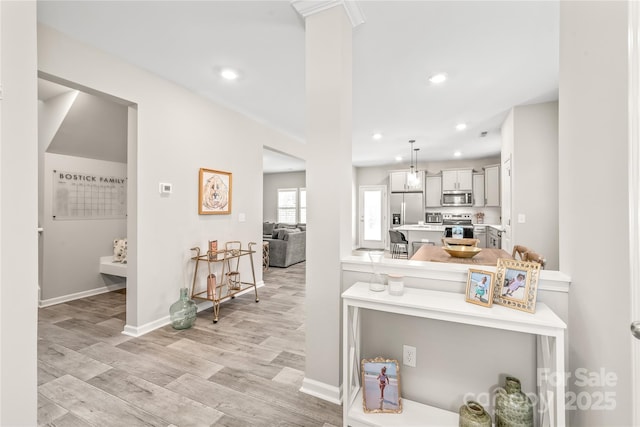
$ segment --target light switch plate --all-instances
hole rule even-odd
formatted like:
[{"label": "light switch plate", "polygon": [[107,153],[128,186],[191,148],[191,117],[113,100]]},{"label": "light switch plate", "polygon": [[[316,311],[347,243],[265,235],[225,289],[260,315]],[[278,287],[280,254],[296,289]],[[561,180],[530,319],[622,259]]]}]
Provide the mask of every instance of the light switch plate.
[{"label": "light switch plate", "polygon": [[159,190],[161,194],[168,194],[172,193],[172,184],[170,183],[160,183],[159,186]]},{"label": "light switch plate", "polygon": [[246,215],[243,213],[239,213],[238,217],[238,221],[241,222],[245,222],[246,220]]}]

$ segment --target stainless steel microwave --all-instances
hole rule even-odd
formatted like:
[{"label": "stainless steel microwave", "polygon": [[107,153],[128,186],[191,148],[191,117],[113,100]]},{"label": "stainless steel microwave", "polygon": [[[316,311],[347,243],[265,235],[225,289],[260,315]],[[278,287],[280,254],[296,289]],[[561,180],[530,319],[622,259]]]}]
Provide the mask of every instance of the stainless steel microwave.
[{"label": "stainless steel microwave", "polygon": [[471,191],[444,191],[442,197],[442,206],[473,206],[473,195]]}]

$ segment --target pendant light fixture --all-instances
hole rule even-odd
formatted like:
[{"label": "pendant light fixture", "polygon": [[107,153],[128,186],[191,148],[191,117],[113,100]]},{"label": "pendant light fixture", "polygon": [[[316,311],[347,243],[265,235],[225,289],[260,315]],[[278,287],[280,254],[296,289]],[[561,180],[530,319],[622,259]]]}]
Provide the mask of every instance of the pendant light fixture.
[{"label": "pendant light fixture", "polygon": [[[419,148],[414,148],[415,139],[408,142],[411,144],[410,158],[410,167],[409,171],[407,175],[407,186],[411,188],[419,187],[419,183],[417,161]],[[415,154],[415,165],[414,162],[414,152]]]}]

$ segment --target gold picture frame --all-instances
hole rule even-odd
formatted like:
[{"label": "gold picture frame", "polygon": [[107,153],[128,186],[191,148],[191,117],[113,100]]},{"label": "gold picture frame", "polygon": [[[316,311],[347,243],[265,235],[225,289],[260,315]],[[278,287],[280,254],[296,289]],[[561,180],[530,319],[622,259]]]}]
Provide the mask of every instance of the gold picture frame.
[{"label": "gold picture frame", "polygon": [[199,173],[198,211],[200,215],[223,214],[230,214],[232,203],[232,174],[229,172],[200,168]]},{"label": "gold picture frame", "polygon": [[402,403],[400,391],[400,373],[398,361],[394,359],[386,359],[378,357],[374,359],[363,359],[361,362],[361,373],[363,404],[363,411],[366,413],[402,413]]},{"label": "gold picture frame", "polygon": [[466,302],[487,307],[491,307],[493,302],[493,298],[495,283],[495,276],[493,272],[476,269],[469,269],[465,297]]},{"label": "gold picture frame", "polygon": [[531,313],[535,313],[535,306],[537,295],[537,290],[540,268],[539,263],[518,260],[504,259],[500,258],[497,263],[496,276],[496,284],[494,294],[494,303]]}]

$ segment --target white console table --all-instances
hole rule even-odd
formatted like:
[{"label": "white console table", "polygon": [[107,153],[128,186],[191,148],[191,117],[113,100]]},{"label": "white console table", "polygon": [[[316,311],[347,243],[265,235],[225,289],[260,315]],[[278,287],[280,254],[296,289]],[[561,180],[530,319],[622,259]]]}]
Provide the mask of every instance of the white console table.
[{"label": "white console table", "polygon": [[539,385],[539,393],[545,396],[548,411],[540,416],[540,425],[565,426],[564,337],[566,325],[546,304],[538,302],[534,314],[519,311],[496,305],[489,308],[467,303],[463,294],[409,288],[405,287],[403,296],[392,296],[385,292],[371,292],[368,283],[357,282],[342,294],[343,304],[343,426],[458,426],[458,413],[403,399],[403,412],[399,414],[387,414],[363,413],[360,377],[360,309],[364,309],[512,331],[537,335],[538,351],[543,356],[538,358],[538,368],[547,368],[551,374],[548,382]]}]

